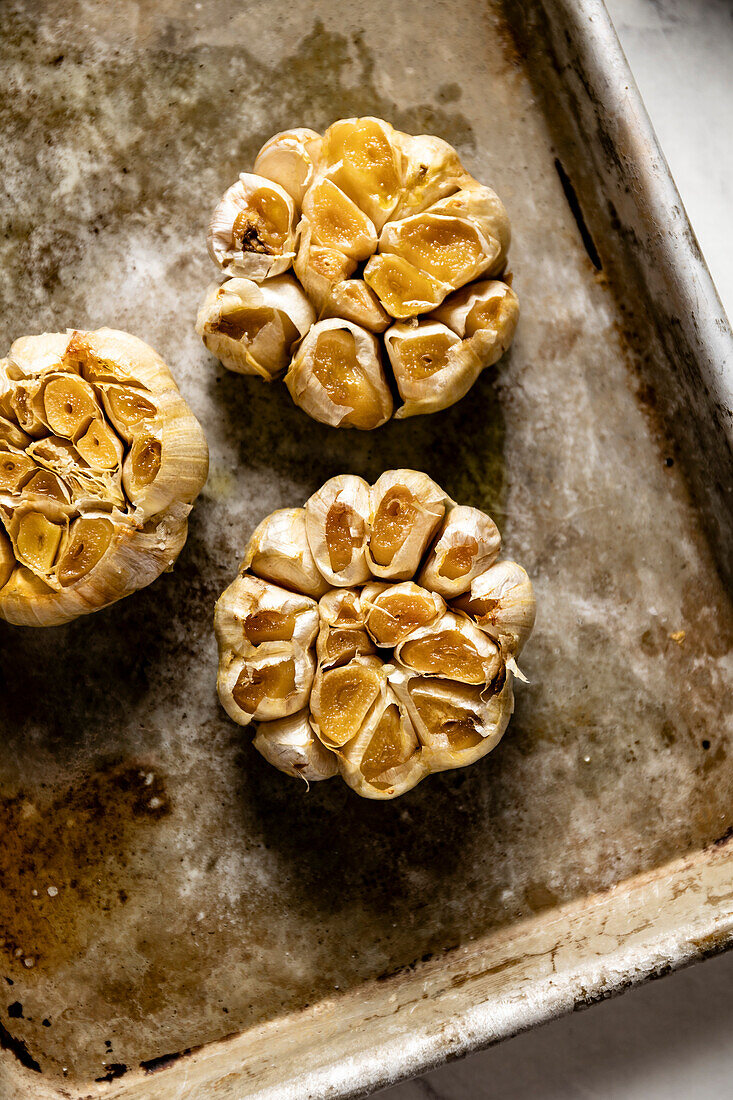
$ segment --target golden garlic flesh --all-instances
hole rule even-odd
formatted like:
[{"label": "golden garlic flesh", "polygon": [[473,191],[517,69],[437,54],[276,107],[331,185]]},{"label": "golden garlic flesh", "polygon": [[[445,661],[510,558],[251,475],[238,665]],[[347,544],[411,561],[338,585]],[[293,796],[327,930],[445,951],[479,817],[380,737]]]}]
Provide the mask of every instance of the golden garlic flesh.
[{"label": "golden garlic flesh", "polygon": [[215,628],[219,650],[218,695],[229,716],[242,726],[258,723],[254,744],[267,761],[288,774],[312,782],[339,774],[360,796],[388,800],[412,788],[430,773],[468,765],[490,751],[499,741],[512,714],[516,658],[534,624],[535,602],[527,572],[513,562],[497,561],[501,539],[492,519],[478,509],[455,504],[427,474],[411,470],[386,471],[372,487],[357,475],[340,475],[327,481],[301,509],[280,510],[263,521],[252,536],[238,576],[216,603]]},{"label": "golden garlic flesh", "polygon": [[208,474],[208,451],[203,432],[180,393],[165,363],[146,343],[124,332],[104,329],[18,338],[0,365],[0,617],[19,625],[53,626],[100,609],[152,582],[175,561],[186,540],[188,513]]},{"label": "golden garlic flesh", "polygon": [[[382,119],[367,117],[338,120],[321,135],[304,127],[276,134],[259,150],[252,173],[243,173],[224,195],[213,215],[208,238],[209,252],[225,280],[208,291],[197,320],[197,330],[207,347],[229,369],[271,380],[283,374],[294,402],[313,418],[331,426],[373,430],[393,415],[392,387],[403,401],[394,415],[400,418],[444,409],[463,397],[483,369],[495,363],[511,344],[518,319],[518,300],[505,277],[511,227],[499,196],[467,174],[454,148],[435,136],[403,134]],[[34,427],[32,408],[22,428],[31,435]]]}]

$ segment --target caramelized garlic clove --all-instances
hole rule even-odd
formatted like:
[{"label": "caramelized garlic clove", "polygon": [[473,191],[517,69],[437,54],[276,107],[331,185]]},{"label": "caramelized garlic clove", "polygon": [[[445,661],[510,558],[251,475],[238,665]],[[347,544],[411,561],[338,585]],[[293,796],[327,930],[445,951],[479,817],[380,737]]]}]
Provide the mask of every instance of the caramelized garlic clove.
[{"label": "caramelized garlic clove", "polygon": [[361,606],[366,615],[366,627],[376,645],[385,648],[393,648],[397,646],[416,630],[431,623],[445,612],[446,606],[441,596],[411,581],[395,584],[373,582],[365,586],[361,594]]},{"label": "caramelized garlic clove", "polygon": [[320,625],[316,649],[319,668],[326,669],[345,664],[359,656],[375,655],[376,651],[371,638],[365,628],[365,615],[362,609],[359,589],[336,588],[329,591],[319,602],[319,615]]},{"label": "caramelized garlic clove", "polygon": [[210,256],[226,274],[244,277],[258,282],[286,271],[292,264],[295,253],[296,210],[292,197],[278,184],[255,174],[242,173],[236,183],[227,190],[213,214],[209,229],[207,242]]},{"label": "caramelized garlic clove", "polygon": [[440,487],[424,473],[410,470],[392,470],[382,474],[370,491],[370,538],[366,558],[372,574],[377,577],[394,580],[408,580],[417,572],[422,557],[444,516],[449,499]]},{"label": "caramelized garlic clove", "polygon": [[382,366],[377,340],[371,333],[352,322],[336,318],[318,321],[310,330],[298,348],[284,381],[295,403],[317,421],[334,426],[371,430],[386,422],[392,414],[392,398]]},{"label": "caramelized garlic clove", "polygon": [[22,451],[7,446],[0,448],[0,496],[5,495],[15,496],[20,494],[22,490],[38,468],[32,458]]},{"label": "caramelized garlic clove", "polygon": [[441,283],[427,272],[422,271],[402,257],[393,254],[382,253],[371,256],[364,269],[364,279],[377,295],[383,307],[390,316],[399,319],[407,319],[419,314],[429,312],[437,307],[451,290],[450,285]]},{"label": "caramelized garlic clove", "polygon": [[265,143],[258,153],[254,163],[254,173],[276,183],[291,196],[297,209],[301,207],[304,194],[313,181],[320,161],[322,139],[319,134],[309,128],[295,128],[276,134]]},{"label": "caramelized garlic clove", "polygon": [[534,626],[536,611],[536,603],[532,583],[524,569],[516,563],[508,560],[496,563],[472,580],[470,592],[456,601],[455,606],[473,618],[480,629],[486,632],[500,647],[503,654],[510,659],[519,655]]},{"label": "caramelized garlic clove", "polygon": [[307,332],[315,320],[315,310],[294,276],[287,274],[266,281],[261,286],[249,279],[235,278],[210,286],[196,320],[196,331],[209,351],[217,357],[226,368],[238,373],[257,375],[271,381],[286,370],[290,361],[293,344]]},{"label": "caramelized garlic clove", "polygon": [[322,150],[322,171],[338,185],[371,220],[378,231],[392,214],[402,194],[406,158],[401,148],[398,135],[391,125],[380,119],[368,117],[343,119],[332,124],[324,134]]},{"label": "caramelized garlic clove", "polygon": [[298,227],[298,242],[296,255],[294,261],[294,272],[320,316],[327,307],[335,288],[342,282],[349,279],[357,268],[357,263],[340,250],[320,244],[315,237],[313,227],[307,217],[303,215]]},{"label": "caramelized garlic clove", "polygon": [[321,573],[311,550],[306,532],[306,508],[279,509],[265,518],[257,527],[250,540],[240,567],[242,571],[250,569],[256,576],[317,599],[329,589],[330,585]]},{"label": "caramelized garlic clove", "polygon": [[45,581],[51,576],[58,552],[66,532],[66,522],[53,522],[43,511],[33,509],[33,505],[24,505],[15,511],[8,526],[16,558],[20,564]]},{"label": "caramelized garlic clove", "polygon": [[443,140],[431,135],[413,135],[400,134],[398,139],[404,155],[403,182],[403,192],[392,216],[395,221],[423,211],[442,198],[458,190],[465,175],[465,171],[454,148]]},{"label": "caramelized garlic clove", "polygon": [[497,557],[501,544],[501,537],[496,526],[489,516],[478,509],[466,506],[453,506],[446,515],[436,540],[417,578],[420,585],[439,594],[448,600],[468,592],[474,579],[480,574],[485,572]]},{"label": "caramelized garlic clove", "polygon": [[488,275],[496,275],[504,270],[511,239],[510,225],[506,209],[496,193],[490,188],[467,176],[462,179],[460,189],[434,203],[430,208],[431,213],[467,219],[475,225],[487,241],[495,242],[496,248],[491,262],[485,270]]},{"label": "caramelized garlic clove", "polygon": [[216,603],[214,622],[217,641],[220,648],[244,656],[254,653],[260,645],[271,643],[293,643],[305,650],[314,643],[319,626],[318,604],[309,597],[288,590],[252,575],[245,573],[237,577],[227,588]]},{"label": "caramelized garlic clove", "polygon": [[426,626],[417,628],[395,648],[394,660],[412,672],[424,677],[438,677],[457,681],[471,685],[490,684],[504,666],[498,645],[465,616],[448,611]]},{"label": "caramelized garlic clove", "polygon": [[273,642],[261,644],[254,653],[242,657],[227,649],[220,651],[220,661],[217,685],[220,701],[231,718],[240,725],[247,725],[253,721],[267,721],[279,719],[295,713],[307,704],[315,672],[315,662],[311,651],[303,649],[293,643]]},{"label": "caramelized garlic clove", "polygon": [[338,759],[336,754],[326,748],[315,735],[309,721],[309,712],[306,708],[294,714],[278,720],[258,723],[257,730],[253,743],[254,748],[271,764],[279,770],[291,776],[303,779],[307,783],[325,780],[338,774]]},{"label": "caramelized garlic clove", "polygon": [[379,240],[380,255],[390,254],[399,257],[446,287],[454,291],[494,267],[500,249],[499,242],[485,236],[470,218],[434,213],[435,207],[425,212],[385,225]]},{"label": "caramelized garlic clove", "polygon": [[324,248],[338,252],[355,262],[365,261],[377,249],[377,232],[370,218],[338,187],[329,178],[321,178],[307,191],[303,203],[303,216],[310,226],[313,242]]},{"label": "caramelized garlic clove", "polygon": [[327,747],[339,750],[358,734],[376,702],[387,694],[387,668],[379,658],[372,656],[361,656],[343,665],[328,669],[319,669],[316,675],[310,700],[311,718],[315,730],[320,739]]},{"label": "caramelized garlic clove", "polygon": [[350,321],[373,333],[382,333],[390,325],[392,320],[382,306],[375,292],[361,279],[346,279],[332,286],[330,294],[322,309],[322,318],[335,317]]},{"label": "caramelized garlic clove", "polygon": [[363,797],[380,800],[393,799],[411,789],[428,774],[428,769],[418,737],[406,708],[389,687],[386,693],[378,700],[357,736],[341,750],[338,757],[339,771],[348,785]]},{"label": "caramelized garlic clove", "polygon": [[489,753],[500,741],[513,711],[512,672],[502,670],[490,695],[480,688],[455,681],[428,679],[398,670],[389,678],[394,691],[406,707],[422,745],[425,762],[432,773],[467,766]]},{"label": "caramelized garlic clove", "polygon": [[371,576],[366,557],[369,531],[370,488],[363,479],[355,475],[339,475],[328,480],[306,503],[305,510],[307,540],[319,571],[331,586],[346,587],[364,583]]}]

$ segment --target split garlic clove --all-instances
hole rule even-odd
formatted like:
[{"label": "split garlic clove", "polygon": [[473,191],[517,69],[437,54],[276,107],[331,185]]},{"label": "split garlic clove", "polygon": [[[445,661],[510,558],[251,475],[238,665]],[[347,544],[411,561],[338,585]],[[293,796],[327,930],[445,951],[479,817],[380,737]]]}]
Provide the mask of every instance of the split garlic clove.
[{"label": "split garlic clove", "polygon": [[[94,332],[74,332],[23,338],[12,346],[2,371],[2,402],[11,428],[0,447],[0,519],[17,563],[0,588],[0,616],[18,625],[56,625],[99,609],[152,582],[175,561],[185,541],[190,505],[206,479],[208,452],[201,428],[184,402],[165,363],[148,345],[126,333],[105,329]],[[19,427],[17,409],[25,422],[33,418],[33,437]]]},{"label": "split garlic clove", "polygon": [[326,246],[318,242],[314,234],[313,228],[307,217],[303,216],[298,227],[298,242],[297,251],[294,261],[294,271],[309,298],[314,305],[320,317],[327,309],[337,286],[344,281],[349,280],[357,268],[357,262],[338,249]]},{"label": "split garlic clove", "polygon": [[363,797],[378,800],[393,799],[411,789],[428,774],[428,767],[423,756],[423,751],[407,709],[389,687],[386,693],[378,700],[357,736],[338,753],[338,764],[340,773],[349,786]]},{"label": "split garlic clove", "polygon": [[375,646],[365,626],[365,614],[362,608],[359,589],[336,588],[329,591],[319,602],[319,612],[320,624],[316,649],[319,668],[326,669],[345,664],[359,656],[376,654]]},{"label": "split garlic clove", "polygon": [[367,548],[369,537],[370,488],[363,479],[355,475],[339,475],[328,480],[307,502],[305,508],[307,540],[318,569],[330,586],[345,587],[362,584],[371,577],[367,558]]},{"label": "split garlic clove", "polygon": [[321,312],[323,317],[338,317],[352,322],[373,333],[382,333],[391,323],[391,319],[382,306],[376,294],[362,279],[346,279],[333,285]]},{"label": "split garlic clove", "polygon": [[338,774],[338,759],[336,754],[326,748],[315,735],[309,721],[309,712],[307,708],[279,720],[259,723],[253,743],[254,748],[271,764],[279,770],[291,776],[303,779],[307,783],[325,780]]},{"label": "split garlic clove", "polygon": [[328,669],[319,669],[316,675],[310,701],[311,719],[315,730],[321,741],[329,748],[340,750],[359,733],[376,703],[386,696],[388,684],[387,666],[376,656],[360,656],[343,665]]},{"label": "split garlic clove", "polygon": [[320,152],[322,140],[318,133],[308,128],[294,128],[275,135],[264,144],[254,161],[254,173],[275,182],[291,196],[297,208],[301,207],[304,194],[313,181],[320,161]]},{"label": "split garlic clove", "polygon": [[291,363],[285,382],[295,403],[317,421],[334,426],[370,430],[386,422],[392,414],[392,398],[384,373],[377,341],[373,334],[350,321],[334,318],[316,322],[300,345]]},{"label": "split garlic clove", "polygon": [[536,610],[536,603],[532,584],[525,570],[513,561],[495,562],[488,570],[473,579],[470,592],[457,600],[455,606],[473,618],[479,627],[495,640],[506,657],[518,657],[534,626]]},{"label": "split garlic clove", "polygon": [[370,491],[370,538],[366,557],[370,571],[376,577],[393,580],[407,580],[417,572],[421,560],[431,540],[443,519],[449,499],[440,487],[424,473],[410,470],[396,470],[383,473]]},{"label": "split garlic clove", "polygon": [[443,140],[431,135],[413,135],[399,134],[399,143],[404,155],[403,180],[403,192],[392,216],[395,221],[422,212],[444,197],[458,190],[465,175],[465,171],[454,148]]},{"label": "split garlic clove", "polygon": [[319,628],[318,606],[315,600],[245,573],[237,577],[218,600],[215,609],[215,631],[219,648],[242,656],[252,655],[262,644],[290,642],[306,651],[313,643]]},{"label": "split garlic clove", "polygon": [[242,571],[251,570],[256,576],[317,599],[329,589],[330,585],[320,572],[310,548],[306,532],[306,508],[279,509],[265,518],[258,526],[251,537],[240,567]]},{"label": "split garlic clove", "polygon": [[499,242],[483,233],[477,224],[470,218],[435,212],[437,207],[431,207],[428,211],[385,225],[379,240],[380,255],[390,254],[398,257],[430,276],[445,288],[445,294],[462,286],[494,268],[500,249]]},{"label": "split garlic clove", "polygon": [[492,258],[488,266],[484,269],[488,275],[497,275],[504,270],[511,239],[510,225],[506,209],[496,193],[490,188],[477,182],[470,177],[465,177],[461,182],[460,189],[434,203],[430,208],[430,213],[443,216],[450,216],[468,220],[478,229],[487,241],[493,243]]},{"label": "split garlic clove", "polygon": [[442,283],[428,272],[421,270],[403,257],[393,254],[382,253],[371,256],[364,269],[364,279],[377,295],[383,307],[390,316],[399,319],[406,319],[434,310],[451,291],[450,285]]},{"label": "split garlic clove", "polygon": [[370,218],[329,178],[321,178],[308,189],[303,202],[303,216],[310,226],[313,240],[322,247],[340,252],[354,262],[365,261],[377,248],[377,232]]},{"label": "split garlic clove", "polygon": [[228,188],[214,212],[209,228],[207,243],[211,258],[228,275],[244,277],[258,282],[286,271],[292,264],[295,254],[296,209],[292,197],[277,183],[256,174],[241,173],[237,182]]},{"label": "split garlic clove", "polygon": [[512,672],[500,673],[490,695],[479,687],[448,680],[435,680],[398,671],[390,677],[393,689],[407,709],[423,747],[424,762],[432,773],[470,765],[494,749],[503,735],[513,711]]},{"label": "split garlic clove", "polygon": [[379,230],[391,216],[402,194],[407,161],[400,145],[399,136],[390,124],[374,116],[339,120],[332,124],[324,133],[322,149],[322,171],[332,180],[359,206]]},{"label": "split garlic clove", "polygon": [[488,569],[497,557],[501,544],[501,537],[495,524],[487,514],[477,509],[465,506],[454,506],[446,515],[437,538],[418,576],[419,584],[449,600],[469,591],[473,580]]},{"label": "split garlic clove", "polygon": [[196,331],[209,351],[217,357],[227,369],[239,373],[257,375],[270,381],[282,374],[289,366],[293,344],[307,332],[315,320],[315,310],[298,282],[291,274],[285,274],[258,284],[249,279],[235,278],[210,286],[196,320]]},{"label": "split garlic clove", "polygon": [[247,725],[254,721],[268,721],[282,718],[300,711],[308,702],[315,674],[315,661],[311,650],[305,650],[293,643],[283,642],[268,642],[260,644],[253,653],[243,657],[226,648],[220,650],[220,660],[217,687],[220,701],[231,718],[240,725]]},{"label": "split garlic clove", "polygon": [[438,677],[454,680],[471,685],[484,685],[492,682],[504,666],[498,645],[465,616],[447,610],[444,615],[425,626],[417,628],[395,648],[395,661],[412,672],[424,677]]},{"label": "split garlic clove", "polygon": [[433,622],[445,612],[446,606],[441,596],[411,581],[394,584],[374,582],[365,586],[361,594],[361,610],[366,613],[366,628],[377,646],[384,648],[393,648],[397,646],[416,630]]}]

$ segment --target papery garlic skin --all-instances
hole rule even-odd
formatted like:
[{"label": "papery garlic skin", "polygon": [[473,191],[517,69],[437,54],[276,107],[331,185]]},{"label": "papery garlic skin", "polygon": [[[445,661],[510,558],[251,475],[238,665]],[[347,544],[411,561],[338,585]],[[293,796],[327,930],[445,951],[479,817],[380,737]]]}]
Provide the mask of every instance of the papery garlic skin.
[{"label": "papery garlic skin", "polygon": [[271,764],[286,774],[303,780],[307,783],[325,780],[338,774],[339,767],[337,755],[326,748],[316,736],[309,720],[309,712],[307,708],[290,716],[272,721],[259,723],[253,742],[254,748]]},{"label": "papery garlic skin", "polygon": [[[8,561],[0,562],[0,616],[19,625],[56,625],[104,607],[153,581],[173,564],[185,543],[190,506],[206,480],[209,452],[200,426],[184,401],[165,363],[146,343],[127,333],[103,328],[95,332],[74,331],[21,338],[14,343],[1,369],[0,400],[5,428],[0,434],[0,524],[4,530],[3,547],[11,543],[15,568],[8,574]],[[18,415],[32,432],[18,426]]]},{"label": "papery garlic skin", "polygon": [[295,256],[296,224],[296,208],[292,197],[278,184],[261,176],[249,173],[241,173],[238,180],[225,193],[213,214],[208,233],[207,242],[210,256],[226,275],[246,277],[257,282],[283,273],[291,266]]},{"label": "papery garlic skin", "polygon": [[[485,368],[495,363],[511,344],[518,317],[517,299],[504,278],[511,235],[507,213],[496,192],[469,176],[452,146],[433,135],[406,135],[378,117],[338,119],[322,135],[303,127],[275,134],[258,153],[252,173],[244,173],[225,193],[214,214],[209,234],[209,253],[226,276],[241,276],[263,288],[290,268],[311,309],[275,311],[278,323],[236,325],[242,314],[229,294],[243,294],[238,287],[210,288],[198,316],[197,329],[208,349],[230,370],[271,380],[283,375],[294,402],[311,417],[332,427],[374,430],[394,415],[399,418],[439,411],[461,399]],[[495,305],[467,310],[471,318],[463,318],[461,293],[477,290]],[[315,361],[316,335],[333,330],[331,353]],[[403,404],[395,413],[388,374],[390,366]],[[32,435],[35,426],[30,415],[20,428]],[[256,295],[249,289],[247,301],[256,302]]]},{"label": "papery garlic skin", "polygon": [[372,486],[356,475],[342,474],[330,479],[299,509],[281,510],[264,520],[253,536],[239,575],[219,598],[214,618],[219,654],[218,692],[223,706],[238,725],[260,724],[254,746],[280,770],[310,780],[338,775],[361,797],[382,801],[403,795],[431,773],[465,766],[488,753],[502,737],[513,709],[513,674],[523,680],[515,659],[534,622],[534,597],[527,573],[513,562],[496,562],[501,537],[491,518],[476,508],[455,504],[438,484],[421,471],[386,470]]}]

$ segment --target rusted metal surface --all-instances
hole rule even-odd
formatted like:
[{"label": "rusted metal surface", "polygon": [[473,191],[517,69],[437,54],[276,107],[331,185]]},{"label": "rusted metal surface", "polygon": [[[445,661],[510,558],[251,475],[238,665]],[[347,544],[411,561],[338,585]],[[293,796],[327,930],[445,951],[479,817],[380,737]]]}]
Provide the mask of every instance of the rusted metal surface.
[{"label": "rusted metal surface", "polygon": [[[173,572],[118,606],[68,626],[34,633],[0,625],[1,818],[0,875],[0,1098],[110,1096],[140,1100],[356,1096],[728,944],[733,925],[729,667],[733,618],[720,573],[730,569],[730,333],[601,5],[555,0],[502,7],[473,0],[367,6],[352,0],[297,6],[270,0],[244,5],[23,0],[4,7],[2,134],[6,232],[0,244],[3,346],[24,332],[108,323],[139,333],[165,355],[210,439],[213,474],[193,517],[189,542]],[[369,478],[401,464],[427,470],[456,498],[495,513],[509,554],[524,562],[537,582],[539,613],[513,722],[502,746],[476,767],[432,778],[394,804],[369,804],[335,783],[302,790],[262,762],[216,704],[212,609],[257,521],[271,508],[299,503],[330,474],[350,470]],[[453,410],[360,435],[323,429],[294,408],[283,390],[219,371],[192,333],[197,302],[211,274],[202,238],[211,204],[272,131],[358,113],[380,114],[405,130],[435,132],[455,143],[470,168],[504,197],[515,229],[511,258],[524,315],[512,353]]]}]

